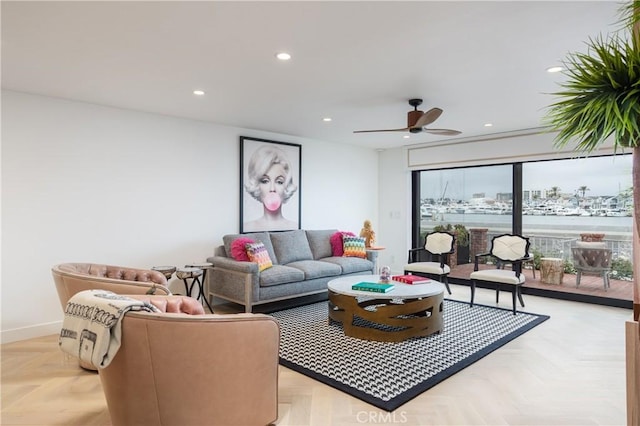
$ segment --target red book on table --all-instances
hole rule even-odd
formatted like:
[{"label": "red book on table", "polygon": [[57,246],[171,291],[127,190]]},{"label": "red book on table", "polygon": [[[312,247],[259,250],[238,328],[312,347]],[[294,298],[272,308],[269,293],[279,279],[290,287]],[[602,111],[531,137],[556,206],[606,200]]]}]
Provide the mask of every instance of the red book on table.
[{"label": "red book on table", "polygon": [[408,284],[423,284],[431,282],[431,279],[419,276],[413,275],[395,275],[397,276],[392,276],[392,280]]}]

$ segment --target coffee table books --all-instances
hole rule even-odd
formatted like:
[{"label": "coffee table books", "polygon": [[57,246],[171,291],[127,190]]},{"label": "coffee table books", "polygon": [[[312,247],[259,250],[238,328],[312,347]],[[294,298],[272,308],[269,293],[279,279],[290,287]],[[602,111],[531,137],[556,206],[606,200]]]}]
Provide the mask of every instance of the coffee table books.
[{"label": "coffee table books", "polygon": [[392,276],[392,280],[395,281],[401,282],[407,284],[424,284],[428,283],[432,281],[431,279],[419,276],[413,275],[395,275],[397,276]]},{"label": "coffee table books", "polygon": [[380,293],[386,293],[392,290],[395,286],[392,284],[377,283],[367,282],[360,282],[352,285],[352,290],[364,291]]}]

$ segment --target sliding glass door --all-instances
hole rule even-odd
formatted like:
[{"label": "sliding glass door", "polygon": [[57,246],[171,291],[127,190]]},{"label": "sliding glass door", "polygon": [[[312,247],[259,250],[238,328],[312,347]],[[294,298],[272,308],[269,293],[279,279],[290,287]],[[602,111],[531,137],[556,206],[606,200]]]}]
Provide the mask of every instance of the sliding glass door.
[{"label": "sliding glass door", "polygon": [[486,235],[492,235],[512,232],[513,220],[513,165],[499,165],[456,169],[419,171],[419,195],[418,206],[414,208],[419,216],[419,225],[414,232],[414,247],[419,246],[424,239],[425,234],[434,230],[444,229],[456,234],[459,249],[458,264],[469,262],[468,253],[469,232],[475,229],[483,229]]},{"label": "sliding glass door", "polygon": [[[537,268],[541,257],[562,258],[565,262],[565,272],[573,273],[571,248],[579,241],[601,240],[613,255],[611,279],[630,280],[632,276],[632,216],[633,208],[632,185],[632,155],[622,155],[542,161],[450,169],[413,171],[413,247],[422,246],[426,232],[441,229],[450,230],[464,241],[469,233],[484,237],[479,246],[488,243],[494,235],[513,232],[530,238],[532,253],[536,256]],[[464,255],[458,258],[457,265],[469,261]]]}]

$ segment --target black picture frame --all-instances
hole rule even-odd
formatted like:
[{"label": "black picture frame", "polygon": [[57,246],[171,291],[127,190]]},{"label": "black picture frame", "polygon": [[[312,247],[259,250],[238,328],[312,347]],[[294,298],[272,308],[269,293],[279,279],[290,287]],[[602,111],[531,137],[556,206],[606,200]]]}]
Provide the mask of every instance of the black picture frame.
[{"label": "black picture frame", "polygon": [[240,208],[239,229],[240,233],[268,231],[280,231],[301,229],[301,190],[302,160],[301,145],[243,136],[240,136]]}]

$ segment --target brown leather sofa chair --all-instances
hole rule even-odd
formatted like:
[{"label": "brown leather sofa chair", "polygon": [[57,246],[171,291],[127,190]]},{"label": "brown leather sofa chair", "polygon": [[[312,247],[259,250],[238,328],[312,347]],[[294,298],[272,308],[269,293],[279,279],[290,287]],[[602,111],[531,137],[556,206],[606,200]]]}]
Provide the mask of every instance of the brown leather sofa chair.
[{"label": "brown leather sofa chair", "polygon": [[277,322],[270,316],[259,314],[198,315],[137,312],[127,312],[122,323],[122,344],[110,365],[99,372],[113,425],[266,425],[277,421],[278,396],[278,358],[280,329]]},{"label": "brown leather sofa chair", "polygon": [[[277,321],[270,316],[259,314],[205,314],[201,304],[195,299],[184,296],[172,296],[166,286],[166,278],[160,272],[106,265],[72,263],[53,266],[52,272],[63,310],[71,297],[79,291],[94,289],[108,290],[149,302],[159,308],[162,313],[128,312],[122,320],[121,347],[108,367],[98,370],[113,425],[266,425],[277,421],[278,396],[278,366],[280,331]],[[145,294],[155,285],[155,295]]]},{"label": "brown leather sofa chair", "polygon": [[[157,295],[170,295],[171,293],[167,286],[166,276],[157,271],[110,265],[87,263],[65,263],[52,266],[52,273],[60,302],[63,312],[67,303],[72,296],[81,291],[94,289],[111,291],[118,294],[136,295],[151,292]],[[80,361],[79,366],[87,370],[96,371],[92,365]]]}]

